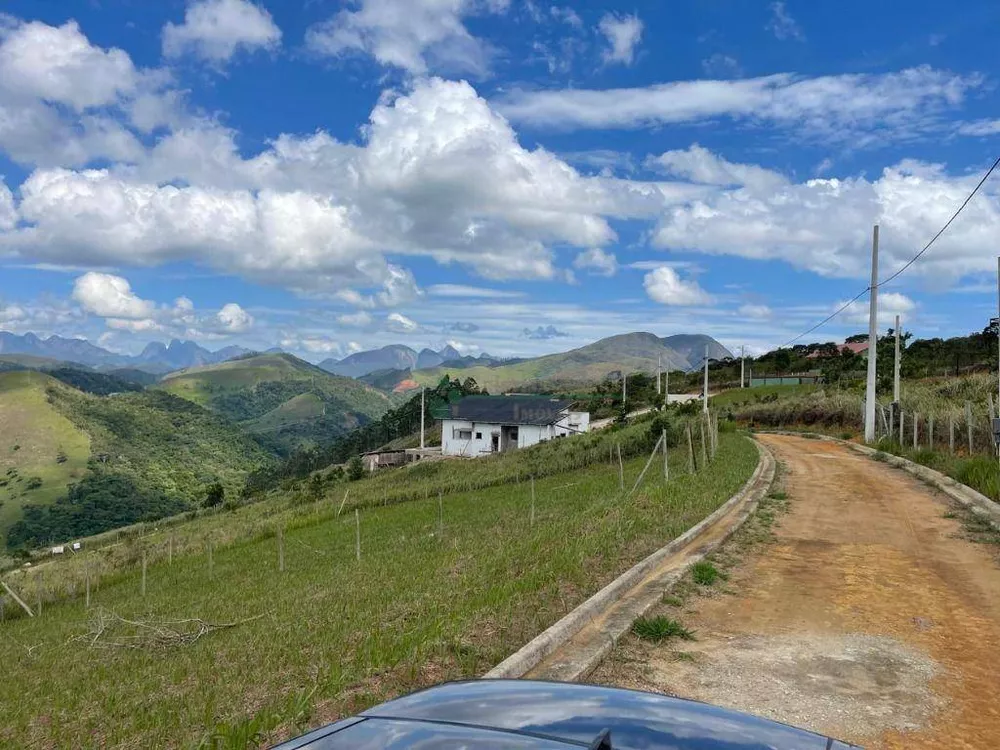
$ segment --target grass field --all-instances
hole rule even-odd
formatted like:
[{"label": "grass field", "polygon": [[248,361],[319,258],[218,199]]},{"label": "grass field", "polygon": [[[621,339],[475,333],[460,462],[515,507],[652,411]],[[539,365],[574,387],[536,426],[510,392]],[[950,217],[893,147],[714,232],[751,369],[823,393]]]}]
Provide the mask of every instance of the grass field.
[{"label": "grass field", "polygon": [[[0,482],[6,485],[0,487],[0,551],[4,548],[7,528],[21,517],[21,507],[26,503],[48,503],[65,493],[67,484],[83,476],[90,454],[90,439],[49,403],[46,393],[46,387],[60,387],[57,381],[41,373],[29,371],[0,372]],[[34,489],[25,489],[33,477],[41,479],[41,485]]]},{"label": "grass field", "polygon": [[[0,743],[21,747],[186,747],[218,730],[225,737],[278,725],[269,741],[296,731],[295,723],[316,725],[407,690],[446,679],[481,674],[628,567],[709,514],[748,480],[758,458],[753,444],[735,433],[722,433],[716,462],[698,475],[685,474],[686,457],[680,449],[672,451],[672,481],[666,485],[652,470],[641,490],[628,499],[618,491],[618,471],[604,462],[537,480],[533,523],[529,482],[505,485],[385,506],[368,507],[360,513],[361,561],[355,559],[355,520],[351,512],[337,517],[338,494],[315,507],[262,503],[244,511],[272,514],[254,537],[214,549],[210,571],[206,553],[180,555],[149,565],[145,599],[138,570],[107,576],[95,592],[89,614],[79,599],[46,607],[41,618],[12,620],[0,627],[6,650],[0,704],[6,707]],[[134,626],[112,627],[91,644],[86,639],[97,611],[111,612],[135,622],[198,618],[215,623],[243,622],[234,628],[210,633],[190,644],[117,648],[106,644],[135,634]],[[625,463],[626,487],[630,487],[646,460],[639,456]],[[277,525],[283,526],[284,572],[278,571]],[[136,544],[163,543],[154,536]],[[364,481],[350,485],[364,495]],[[226,513],[211,519],[224,524]]]},{"label": "grass field", "polygon": [[740,389],[731,389],[710,397],[710,405],[714,408],[736,407],[758,403],[768,400],[780,400],[794,397],[805,396],[815,393],[819,387],[815,385],[771,385]]}]

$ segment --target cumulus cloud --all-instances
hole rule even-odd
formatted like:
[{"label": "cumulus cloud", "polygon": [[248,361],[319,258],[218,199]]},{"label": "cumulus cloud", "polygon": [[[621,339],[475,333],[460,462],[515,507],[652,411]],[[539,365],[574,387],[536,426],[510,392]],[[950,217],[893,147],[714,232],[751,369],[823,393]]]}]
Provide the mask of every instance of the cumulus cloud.
[{"label": "cumulus cloud", "polygon": [[959,104],[968,91],[984,84],[981,75],[962,76],[924,66],[891,73],[805,77],[789,73],[741,80],[701,80],[673,82],[638,88],[596,90],[580,89],[526,91],[515,90],[496,99],[496,105],[509,119],[539,127],[566,129],[634,128],[725,119],[787,129],[802,135],[827,141],[848,142],[857,147],[889,134],[910,134],[941,126],[940,113]]},{"label": "cumulus cloud", "polygon": [[162,42],[164,57],[177,58],[189,53],[199,58],[215,63],[227,62],[240,50],[252,51],[261,49],[274,50],[280,45],[282,34],[266,9],[248,0],[196,0],[188,4],[183,24],[167,23],[163,29]]},{"label": "cumulus cloud", "polygon": [[342,314],[337,316],[337,322],[344,326],[357,327],[365,327],[371,325],[373,321],[372,315],[363,310],[354,313]]},{"label": "cumulus cloud", "polygon": [[[980,179],[978,174],[950,176],[942,166],[905,161],[886,169],[877,178],[813,179],[775,189],[758,179],[748,186],[718,190],[712,197],[668,210],[651,235],[653,246],[788,262],[791,266],[827,276],[866,278],[869,268],[872,224],[880,224],[880,264],[884,277],[903,264],[942,227]],[[1000,232],[1000,187],[987,184],[925,257],[907,272],[912,275],[922,275],[941,287],[969,274],[995,270],[996,238]]]},{"label": "cumulus cloud", "polygon": [[13,229],[16,225],[18,218],[18,214],[13,195],[2,178],[0,178],[0,231]]},{"label": "cumulus cloud", "polygon": [[247,331],[253,326],[254,318],[239,305],[235,303],[227,303],[216,314],[216,319],[221,330],[227,333],[239,333]]},{"label": "cumulus cloud", "polygon": [[314,354],[339,355],[342,351],[341,345],[336,341],[324,335],[301,335],[293,333],[283,333],[279,339],[279,346],[284,349],[296,351],[304,351]]},{"label": "cumulus cloud", "polygon": [[643,22],[635,15],[627,15],[612,13],[606,13],[599,22],[598,29],[607,41],[608,47],[602,54],[605,63],[619,63],[627,65],[631,65],[634,60],[635,49],[640,41],[643,30]]},{"label": "cumulus cloud", "polygon": [[669,174],[703,184],[722,186],[747,186],[760,191],[768,191],[784,186],[788,182],[782,175],[756,165],[732,163],[714,154],[696,143],[685,150],[672,150],[647,160],[647,166],[661,169]]},{"label": "cumulus cloud", "polygon": [[306,47],[316,54],[335,57],[351,53],[363,53],[371,56],[382,65],[421,75],[433,70],[483,75],[488,69],[491,50],[487,43],[472,36],[462,21],[465,17],[506,11],[510,0],[356,0],[356,10],[343,9],[331,18],[308,29],[306,35]]},{"label": "cumulus cloud", "polygon": [[[878,296],[878,324],[880,329],[894,324],[895,315],[900,315],[903,320],[912,322],[912,316],[917,307],[916,303],[905,294],[893,292],[881,292]],[[867,325],[870,314],[870,304],[867,298],[851,303],[842,314],[845,321],[859,325]],[[839,309],[845,304],[846,300],[841,300],[832,310]]]},{"label": "cumulus cloud", "polygon": [[132,292],[129,282],[122,277],[104,273],[89,272],[75,280],[72,298],[79,303],[86,312],[107,318],[118,318],[136,320],[150,317],[156,307],[153,303],[141,299]]},{"label": "cumulus cloud", "polygon": [[612,253],[604,251],[599,248],[591,248],[578,254],[575,259],[573,264],[576,269],[587,270],[594,274],[606,276],[613,276],[617,273],[618,267],[617,257]]},{"label": "cumulus cloud", "polygon": [[982,119],[960,124],[957,132],[962,135],[973,136],[991,136],[1000,134],[1000,119]]},{"label": "cumulus cloud", "polygon": [[690,306],[710,303],[711,297],[694,281],[684,281],[675,270],[668,266],[663,266],[646,274],[644,278],[644,287],[649,298],[656,302],[666,305],[677,306]]}]

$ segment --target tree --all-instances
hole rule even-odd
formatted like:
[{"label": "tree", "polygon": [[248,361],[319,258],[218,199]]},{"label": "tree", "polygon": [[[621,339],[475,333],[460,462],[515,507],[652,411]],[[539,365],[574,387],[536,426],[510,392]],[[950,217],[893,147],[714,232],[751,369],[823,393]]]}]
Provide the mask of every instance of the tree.
[{"label": "tree", "polygon": [[347,468],[347,476],[350,481],[356,481],[365,477],[365,469],[364,464],[360,456],[355,455],[349,460]]},{"label": "tree", "polygon": [[219,506],[225,501],[225,490],[223,486],[220,482],[216,481],[208,486],[205,497],[202,503],[202,507],[209,508]]},{"label": "tree", "polygon": [[790,350],[782,348],[773,353],[773,363],[779,375],[785,373],[790,366],[792,358],[792,353]]},{"label": "tree", "polygon": [[845,343],[860,343],[867,342],[870,336],[866,333],[861,334],[857,334],[850,336],[845,339]]}]

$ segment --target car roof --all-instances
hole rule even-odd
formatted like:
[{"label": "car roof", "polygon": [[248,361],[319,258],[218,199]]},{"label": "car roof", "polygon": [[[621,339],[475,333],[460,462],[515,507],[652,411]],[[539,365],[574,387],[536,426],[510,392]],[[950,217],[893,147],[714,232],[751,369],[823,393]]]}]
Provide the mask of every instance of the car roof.
[{"label": "car roof", "polygon": [[566,746],[589,747],[603,730],[610,730],[613,749],[666,748],[673,750],[846,750],[855,746],[765,719],[701,703],[651,693],[588,685],[522,680],[479,680],[444,684],[384,703],[363,712],[360,716],[300,738],[308,742],[282,745],[280,749],[337,750],[348,747],[397,748],[438,747],[433,737],[440,737],[440,746],[450,746],[448,739],[462,738],[460,744],[469,748],[490,747],[531,748],[541,750]]}]

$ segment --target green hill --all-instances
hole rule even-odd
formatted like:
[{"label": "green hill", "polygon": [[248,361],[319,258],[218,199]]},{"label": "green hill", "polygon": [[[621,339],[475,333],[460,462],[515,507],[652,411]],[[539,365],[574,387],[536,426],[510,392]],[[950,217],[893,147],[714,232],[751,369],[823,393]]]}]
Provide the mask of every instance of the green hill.
[{"label": "green hill", "polygon": [[687,370],[690,366],[687,358],[665,344],[664,340],[651,333],[630,333],[603,339],[589,345],[567,352],[549,355],[509,364],[471,367],[461,369],[444,367],[413,371],[412,379],[422,385],[434,385],[447,373],[464,379],[471,376],[479,386],[495,393],[512,389],[531,390],[548,390],[592,384],[604,380],[614,372],[655,372],[659,357],[664,367],[673,370]]},{"label": "green hill", "polygon": [[175,513],[200,505],[209,484],[220,482],[227,494],[238,494],[248,474],[274,460],[257,442],[213,412],[159,390],[101,396],[85,393],[40,372],[0,373],[0,433],[7,444],[0,452],[7,482],[2,531],[11,547],[61,541]]},{"label": "green hill", "polygon": [[85,473],[90,452],[90,440],[87,434],[78,428],[49,402],[46,389],[58,382],[44,374],[32,371],[0,372],[0,550],[4,545],[7,529],[22,517],[23,506],[30,503],[42,505],[50,503],[65,493],[68,484],[81,478]]},{"label": "green hill", "polygon": [[299,448],[304,448],[330,441],[381,416],[394,404],[389,396],[359,381],[331,374],[291,355],[280,353],[255,355],[218,364],[190,369],[167,375],[157,387],[210,409],[259,437],[260,442],[280,455],[286,455]]}]

